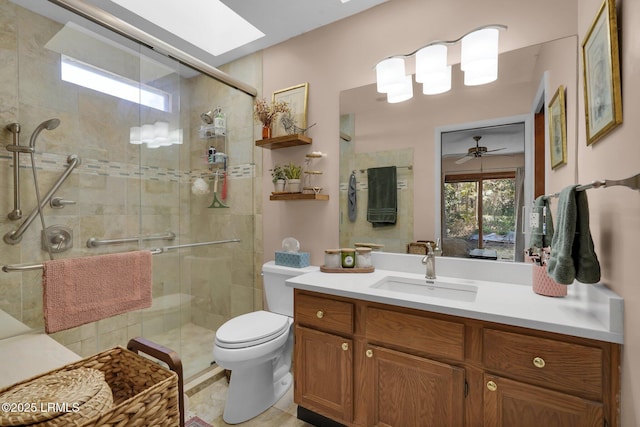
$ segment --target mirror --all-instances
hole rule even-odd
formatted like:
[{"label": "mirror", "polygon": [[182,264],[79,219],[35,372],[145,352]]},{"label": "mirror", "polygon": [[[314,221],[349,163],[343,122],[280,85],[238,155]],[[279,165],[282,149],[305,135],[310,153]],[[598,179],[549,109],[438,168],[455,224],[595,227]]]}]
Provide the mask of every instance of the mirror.
[{"label": "mirror", "polygon": [[[442,190],[446,173],[446,159],[468,151],[475,143],[472,136],[481,136],[479,147],[486,147],[487,151],[505,146],[503,124],[520,123],[522,134],[517,137],[509,136],[510,140],[520,139],[521,167],[511,166],[512,171],[523,168],[523,201],[533,201],[534,195],[544,191],[544,185],[534,191],[534,167],[545,164],[541,171],[551,170],[543,156],[534,163],[534,146],[536,139],[548,153],[545,143],[547,132],[543,114],[536,132],[534,113],[544,113],[546,105],[560,85],[566,87],[568,141],[576,134],[578,37],[573,36],[502,53],[499,58],[498,81],[482,86],[464,86],[459,64],[452,66],[452,89],[446,93],[433,96],[423,95],[420,85],[414,84],[414,97],[402,103],[388,104],[385,95],[376,92],[376,83],[343,91],[340,97],[340,245],[345,248],[362,242],[382,245],[385,252],[408,253],[408,243],[442,237]],[[397,219],[395,225],[375,228],[367,221],[367,168],[397,165]],[[357,180],[355,221],[349,220],[348,203],[349,178],[353,174]],[[526,237],[516,228],[510,236],[519,238],[521,245]],[[451,140],[459,140],[466,148],[455,151]],[[482,158],[483,170],[490,167],[488,158]],[[502,154],[515,155],[514,148],[506,148]],[[478,163],[476,158],[464,164]]]}]

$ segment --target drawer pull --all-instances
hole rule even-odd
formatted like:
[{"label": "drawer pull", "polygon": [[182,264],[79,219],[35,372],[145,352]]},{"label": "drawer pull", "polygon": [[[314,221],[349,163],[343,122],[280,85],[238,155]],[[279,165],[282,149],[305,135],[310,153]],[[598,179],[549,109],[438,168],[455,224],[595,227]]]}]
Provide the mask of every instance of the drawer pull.
[{"label": "drawer pull", "polygon": [[538,368],[544,368],[546,364],[546,363],[543,359],[539,357],[535,357],[533,360],[533,364]]},{"label": "drawer pull", "polygon": [[324,312],[322,310],[318,310],[316,314],[317,318],[322,319],[324,316]]},{"label": "drawer pull", "polygon": [[372,358],[373,356],[373,351],[371,349],[367,349],[365,353],[367,358]]},{"label": "drawer pull", "polygon": [[342,350],[347,351],[349,348],[349,344],[345,342],[344,344],[343,342],[341,346]]},{"label": "drawer pull", "polygon": [[487,388],[492,392],[497,390],[497,384],[493,381],[489,381],[487,384]]}]

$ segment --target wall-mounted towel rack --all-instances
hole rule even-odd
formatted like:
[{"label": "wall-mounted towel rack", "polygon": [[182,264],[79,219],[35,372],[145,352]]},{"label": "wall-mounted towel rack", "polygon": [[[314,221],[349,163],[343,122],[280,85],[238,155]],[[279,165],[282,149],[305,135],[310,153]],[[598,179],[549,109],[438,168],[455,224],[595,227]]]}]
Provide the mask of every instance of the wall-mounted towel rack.
[{"label": "wall-mounted towel rack", "polygon": [[93,237],[88,239],[86,244],[88,248],[92,248],[101,246],[117,244],[128,243],[134,243],[140,241],[166,240],[173,241],[176,237],[175,233],[171,232],[160,234],[156,234],[144,236],[126,238],[108,239],[99,239]]},{"label": "wall-mounted towel rack", "polygon": [[[576,191],[583,191],[588,189],[595,188],[617,186],[624,186],[630,188],[634,190],[640,190],[640,173],[633,176],[624,179],[616,180],[605,179],[603,180],[594,181],[589,184],[581,185],[576,187]],[[561,194],[560,193],[555,193],[544,196],[546,197],[557,197]]]},{"label": "wall-mounted towel rack", "polygon": [[[150,252],[154,255],[165,253],[169,250],[187,248],[205,246],[227,243],[240,242],[240,239],[230,239],[226,240],[203,242],[186,244],[169,246],[154,249],[150,249]],[[37,270],[43,268],[43,263],[37,264],[27,264],[5,265],[1,268],[3,272],[17,272]]]},{"label": "wall-mounted towel rack", "polygon": [[[413,168],[412,164],[407,166],[396,166],[397,169],[405,169],[412,170]],[[359,169],[358,171],[361,173],[366,173],[367,171],[367,169]],[[357,170],[352,171],[355,173],[356,171]]]}]

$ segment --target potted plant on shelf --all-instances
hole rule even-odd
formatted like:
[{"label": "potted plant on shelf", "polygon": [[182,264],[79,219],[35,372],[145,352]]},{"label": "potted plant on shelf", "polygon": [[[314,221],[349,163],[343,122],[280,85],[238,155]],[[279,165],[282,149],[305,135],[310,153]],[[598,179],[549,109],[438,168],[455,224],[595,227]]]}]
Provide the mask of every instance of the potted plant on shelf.
[{"label": "potted plant on shelf", "polygon": [[301,192],[301,184],[302,170],[302,166],[294,164],[292,161],[288,165],[284,166],[284,172],[287,180],[286,185],[287,191],[293,193],[297,193]]},{"label": "potted plant on shelf", "polygon": [[284,192],[285,183],[286,177],[284,167],[280,165],[275,165],[271,172],[272,177],[272,181],[274,184],[274,192]]},{"label": "potted plant on shelf", "polygon": [[254,111],[254,119],[262,123],[262,138],[267,139],[271,137],[271,127],[273,122],[279,113],[286,113],[291,112],[287,102],[281,101],[268,103],[264,97],[256,100]]}]

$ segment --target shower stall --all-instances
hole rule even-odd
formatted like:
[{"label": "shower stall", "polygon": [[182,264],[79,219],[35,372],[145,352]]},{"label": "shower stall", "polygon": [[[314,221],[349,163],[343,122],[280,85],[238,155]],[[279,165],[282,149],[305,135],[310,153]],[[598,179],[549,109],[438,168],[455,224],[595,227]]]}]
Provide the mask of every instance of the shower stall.
[{"label": "shower stall", "polygon": [[[30,10],[8,0],[0,0],[0,42],[2,58],[0,102],[1,173],[0,232],[6,238],[0,244],[0,262],[9,272],[0,272],[0,338],[43,330],[41,273],[36,266],[51,258],[66,258],[161,247],[153,258],[153,307],[52,334],[53,338],[83,357],[143,336],[175,350],[182,356],[186,379],[197,376],[211,368],[214,331],[229,318],[259,308],[262,303],[258,260],[262,259],[255,246],[260,197],[255,197],[261,160],[254,144],[253,97],[144,45],[108,30],[49,2],[31,2],[29,7],[44,7],[40,10]],[[248,57],[228,67],[241,67],[242,75],[253,84],[260,82],[260,57]],[[226,118],[225,128],[211,132],[201,114],[218,109]],[[43,228],[66,231],[63,237],[42,233]],[[33,129],[32,142],[20,144],[20,137]]]}]

